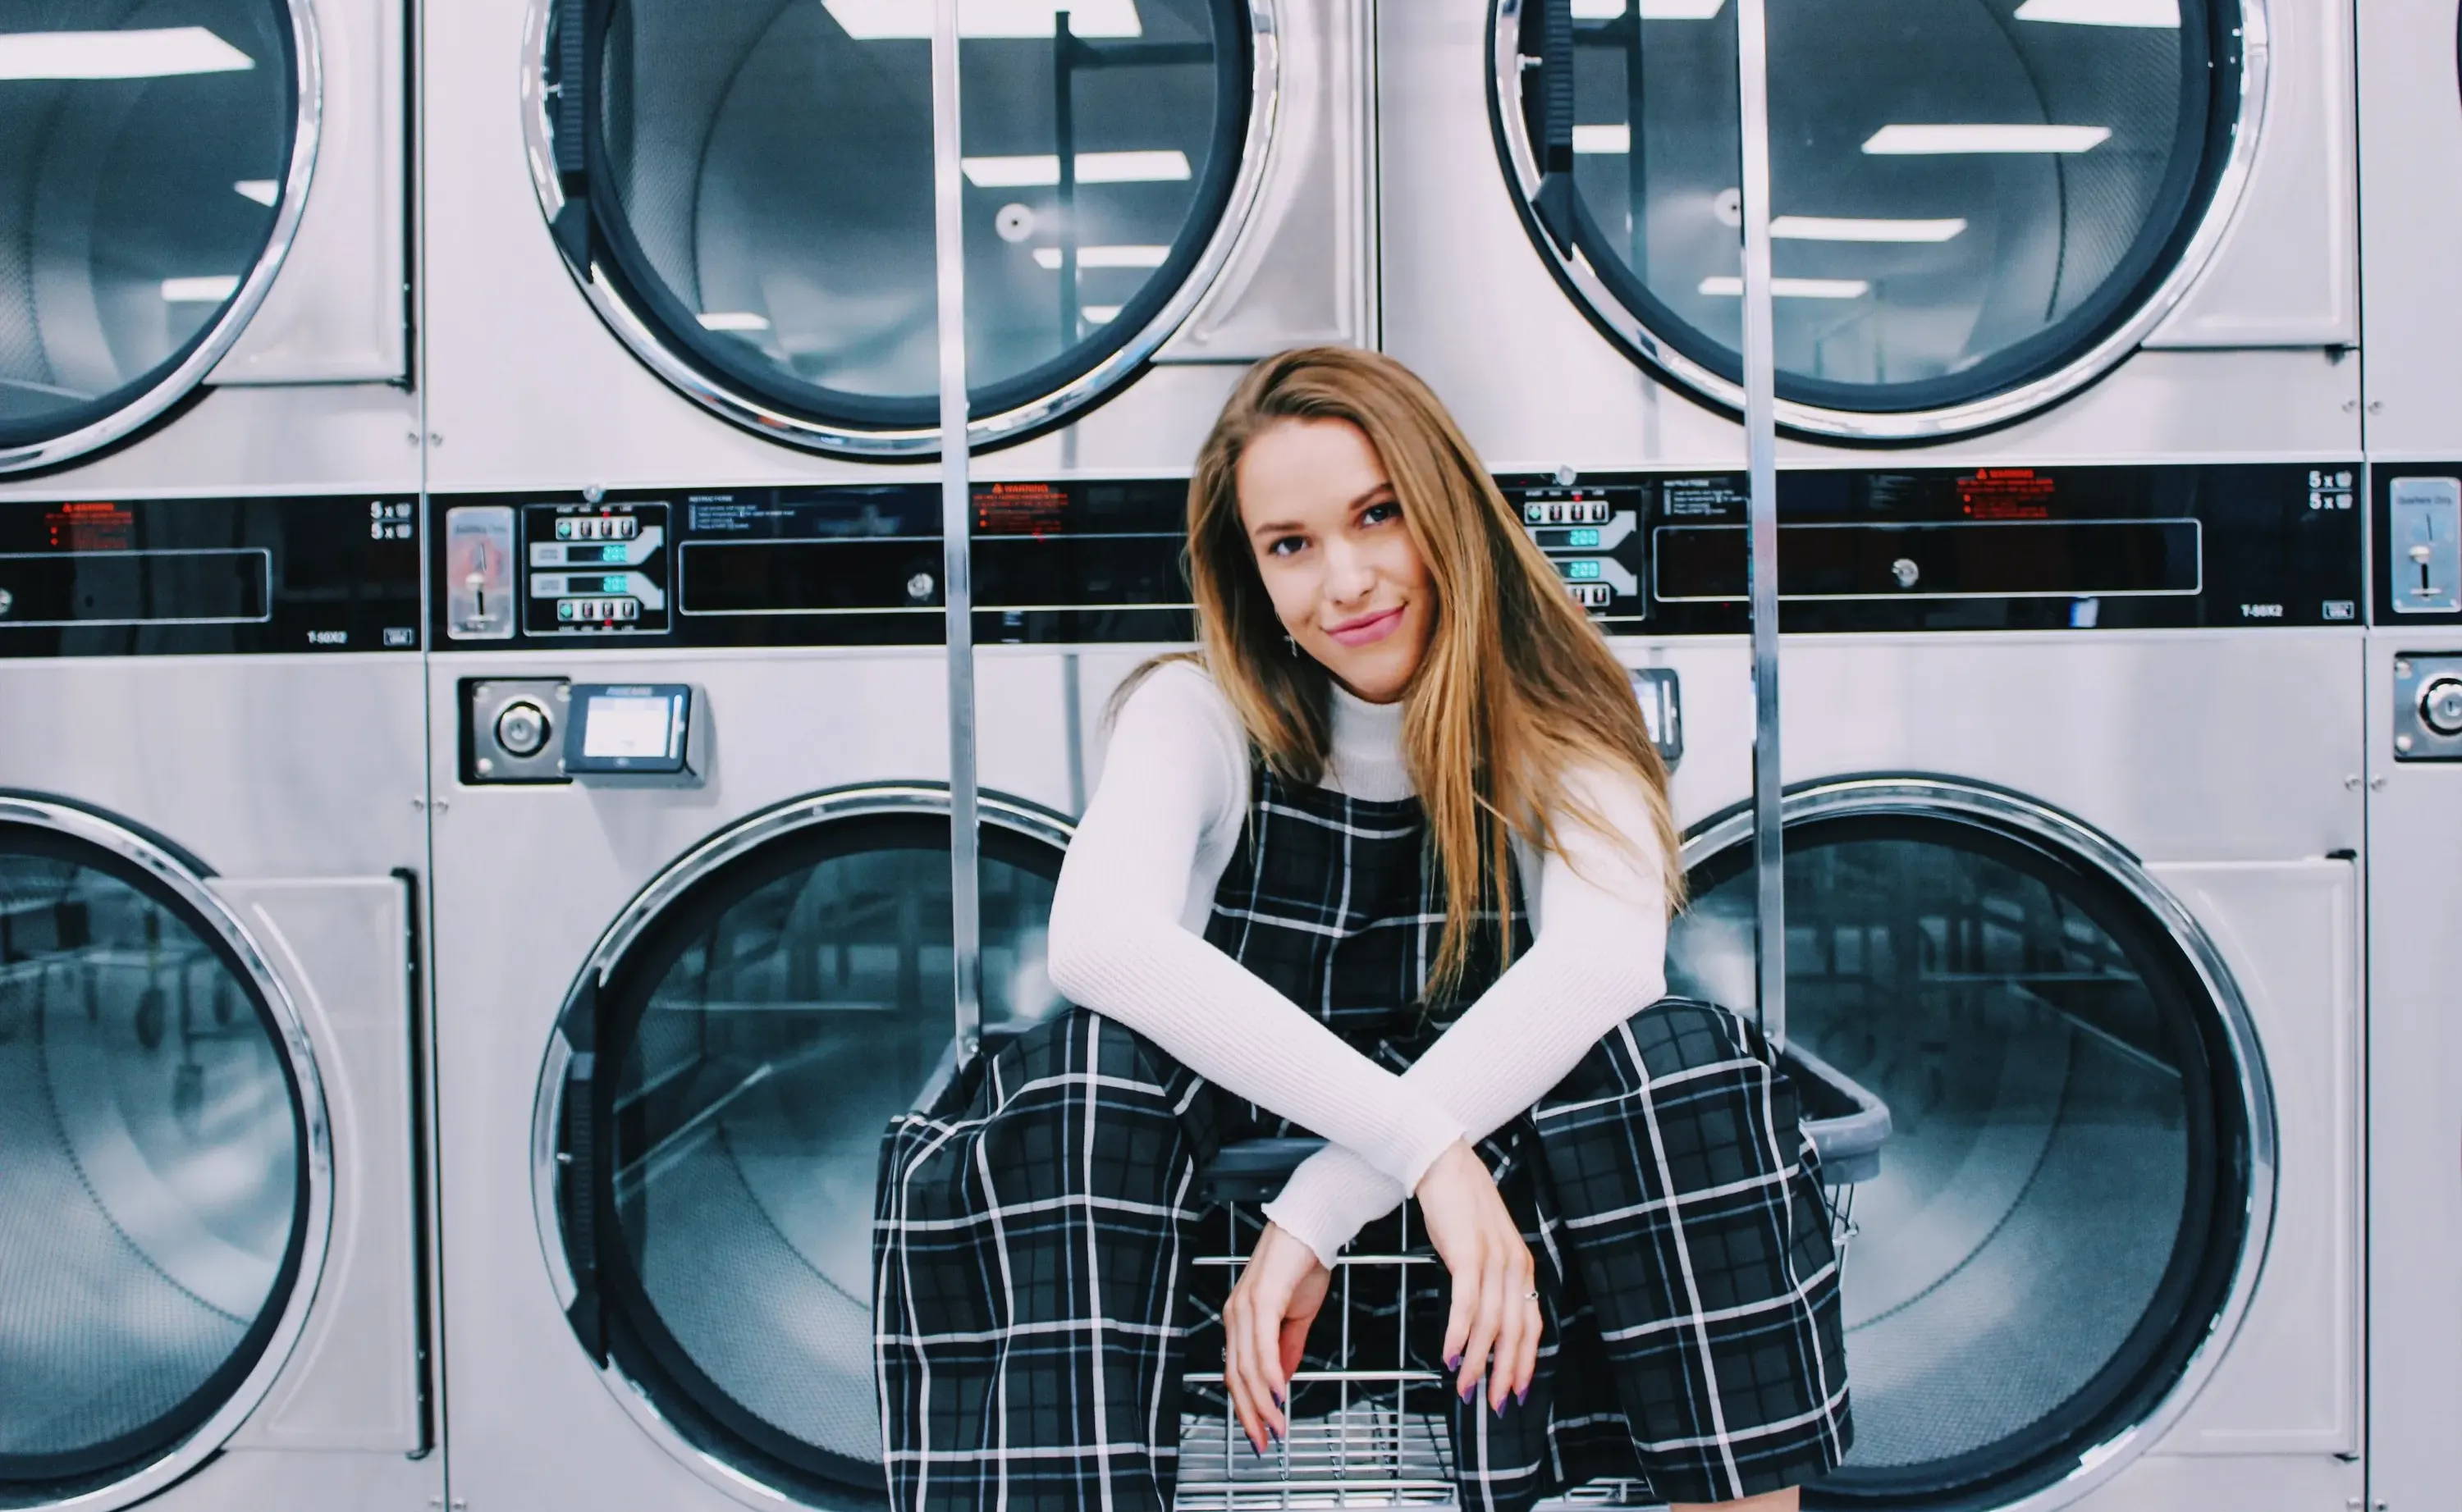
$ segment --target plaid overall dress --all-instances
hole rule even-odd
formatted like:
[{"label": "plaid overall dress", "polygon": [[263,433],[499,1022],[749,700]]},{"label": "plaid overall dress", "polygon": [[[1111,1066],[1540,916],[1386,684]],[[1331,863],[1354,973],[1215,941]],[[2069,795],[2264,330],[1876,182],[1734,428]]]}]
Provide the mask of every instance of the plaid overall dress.
[{"label": "plaid overall dress", "polygon": [[[1197,1173],[1224,1142],[1307,1131],[1202,1079],[1124,1024],[1071,1007],[975,1060],[933,1107],[894,1120],[881,1147],[874,1236],[875,1350],[891,1505],[897,1512],[1160,1512],[1173,1501],[1181,1411],[1220,1405],[1219,1389],[1184,1385],[1185,1361],[1220,1358],[1226,1273],[1186,1264],[1200,1232],[1219,1243],[1225,1215],[1202,1205]],[[1544,1326],[1529,1398],[1491,1415],[1482,1389],[1450,1412],[1463,1505],[1514,1511],[1595,1477],[1643,1479],[1666,1501],[1722,1501],[1805,1481],[1836,1465],[1851,1441],[1830,1213],[1789,1086],[1751,1025],[1712,1005],[1672,997],[1644,1009],[1601,1040],[1546,1097],[1477,1145],[1533,1251]],[[1445,916],[1417,800],[1371,801],[1285,781],[1255,766],[1246,832],[1218,888],[1206,938],[1389,1069],[1404,1070],[1498,974],[1491,919],[1452,1002],[1415,1006]],[[1425,1296],[1402,1312],[1389,1267],[1356,1278],[1350,1310],[1352,1358],[1436,1369],[1449,1283],[1438,1267],[1414,1267]],[[1312,1327],[1303,1371],[1337,1366],[1339,1288]],[[1397,1243],[1400,1215],[1387,1214],[1353,1241],[1363,1253]],[[1298,1387],[1289,1405],[1295,1418],[1332,1409],[1331,1387]],[[1528,938],[1516,895],[1507,899],[1519,949]],[[1436,1336],[1393,1339],[1397,1315]]]}]

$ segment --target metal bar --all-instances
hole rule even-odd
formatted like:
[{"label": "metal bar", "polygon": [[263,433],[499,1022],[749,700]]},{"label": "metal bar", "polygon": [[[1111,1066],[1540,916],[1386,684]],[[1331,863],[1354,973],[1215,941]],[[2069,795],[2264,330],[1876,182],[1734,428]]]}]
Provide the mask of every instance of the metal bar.
[{"label": "metal bar", "polygon": [[1784,910],[1779,667],[1778,524],[1775,458],[1775,379],[1767,73],[1766,0],[1737,0],[1743,273],[1742,356],[1750,495],[1748,519],[1755,729],[1753,802],[1755,823],[1757,1013],[1763,1034],[1777,1050],[1785,1043]]},{"label": "metal bar", "polygon": [[932,47],[932,86],[944,596],[950,761],[953,986],[956,1038],[962,1054],[972,1055],[981,1046],[981,938],[976,724],[972,631],[968,405],[964,319],[963,205],[961,156],[959,0],[936,0]]}]

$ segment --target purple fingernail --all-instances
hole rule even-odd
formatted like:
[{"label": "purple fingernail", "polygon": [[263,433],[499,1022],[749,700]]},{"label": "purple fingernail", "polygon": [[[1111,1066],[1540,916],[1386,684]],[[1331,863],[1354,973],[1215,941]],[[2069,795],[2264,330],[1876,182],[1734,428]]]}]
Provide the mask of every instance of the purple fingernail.
[{"label": "purple fingernail", "polygon": [[1517,1405],[1526,1402],[1528,1387],[1524,1387],[1516,1390],[1513,1395]]},{"label": "purple fingernail", "polygon": [[1285,1399],[1279,1391],[1270,1391],[1269,1394],[1278,1409],[1286,1407]]},{"label": "purple fingernail", "polygon": [[1459,1395],[1459,1399],[1465,1404],[1469,1402],[1476,1386],[1476,1382],[1462,1386]]},{"label": "purple fingernail", "polygon": [[1446,1359],[1444,1363],[1449,1371],[1455,1371],[1458,1370],[1462,1357],[1461,1352],[1458,1352]]}]

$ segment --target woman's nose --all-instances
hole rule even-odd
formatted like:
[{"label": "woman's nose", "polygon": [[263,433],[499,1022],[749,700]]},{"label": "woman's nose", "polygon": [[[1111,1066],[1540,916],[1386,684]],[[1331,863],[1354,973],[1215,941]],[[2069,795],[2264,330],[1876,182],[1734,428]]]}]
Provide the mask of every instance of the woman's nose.
[{"label": "woman's nose", "polygon": [[1374,586],[1375,571],[1363,554],[1346,545],[1336,545],[1328,549],[1326,561],[1327,572],[1326,585],[1328,597],[1339,603],[1349,603],[1365,597]]}]

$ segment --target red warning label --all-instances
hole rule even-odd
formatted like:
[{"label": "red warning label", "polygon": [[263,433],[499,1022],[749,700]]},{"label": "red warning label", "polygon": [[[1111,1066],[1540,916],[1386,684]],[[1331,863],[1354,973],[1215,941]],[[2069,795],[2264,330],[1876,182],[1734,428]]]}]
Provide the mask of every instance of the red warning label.
[{"label": "red warning label", "polygon": [[46,512],[47,542],[52,547],[71,551],[109,551],[128,549],[132,543],[133,513],[126,505],[105,501],[76,501],[55,505]]},{"label": "red warning label", "polygon": [[1979,520],[2026,520],[2049,518],[2057,481],[2030,468],[1986,468],[1957,479],[1956,485],[1962,512],[1968,518]]},{"label": "red warning label", "polygon": [[1056,533],[1064,529],[1070,498],[1066,491],[1054,485],[1037,482],[1001,482],[975,489],[973,496],[977,535],[1040,535]]}]

